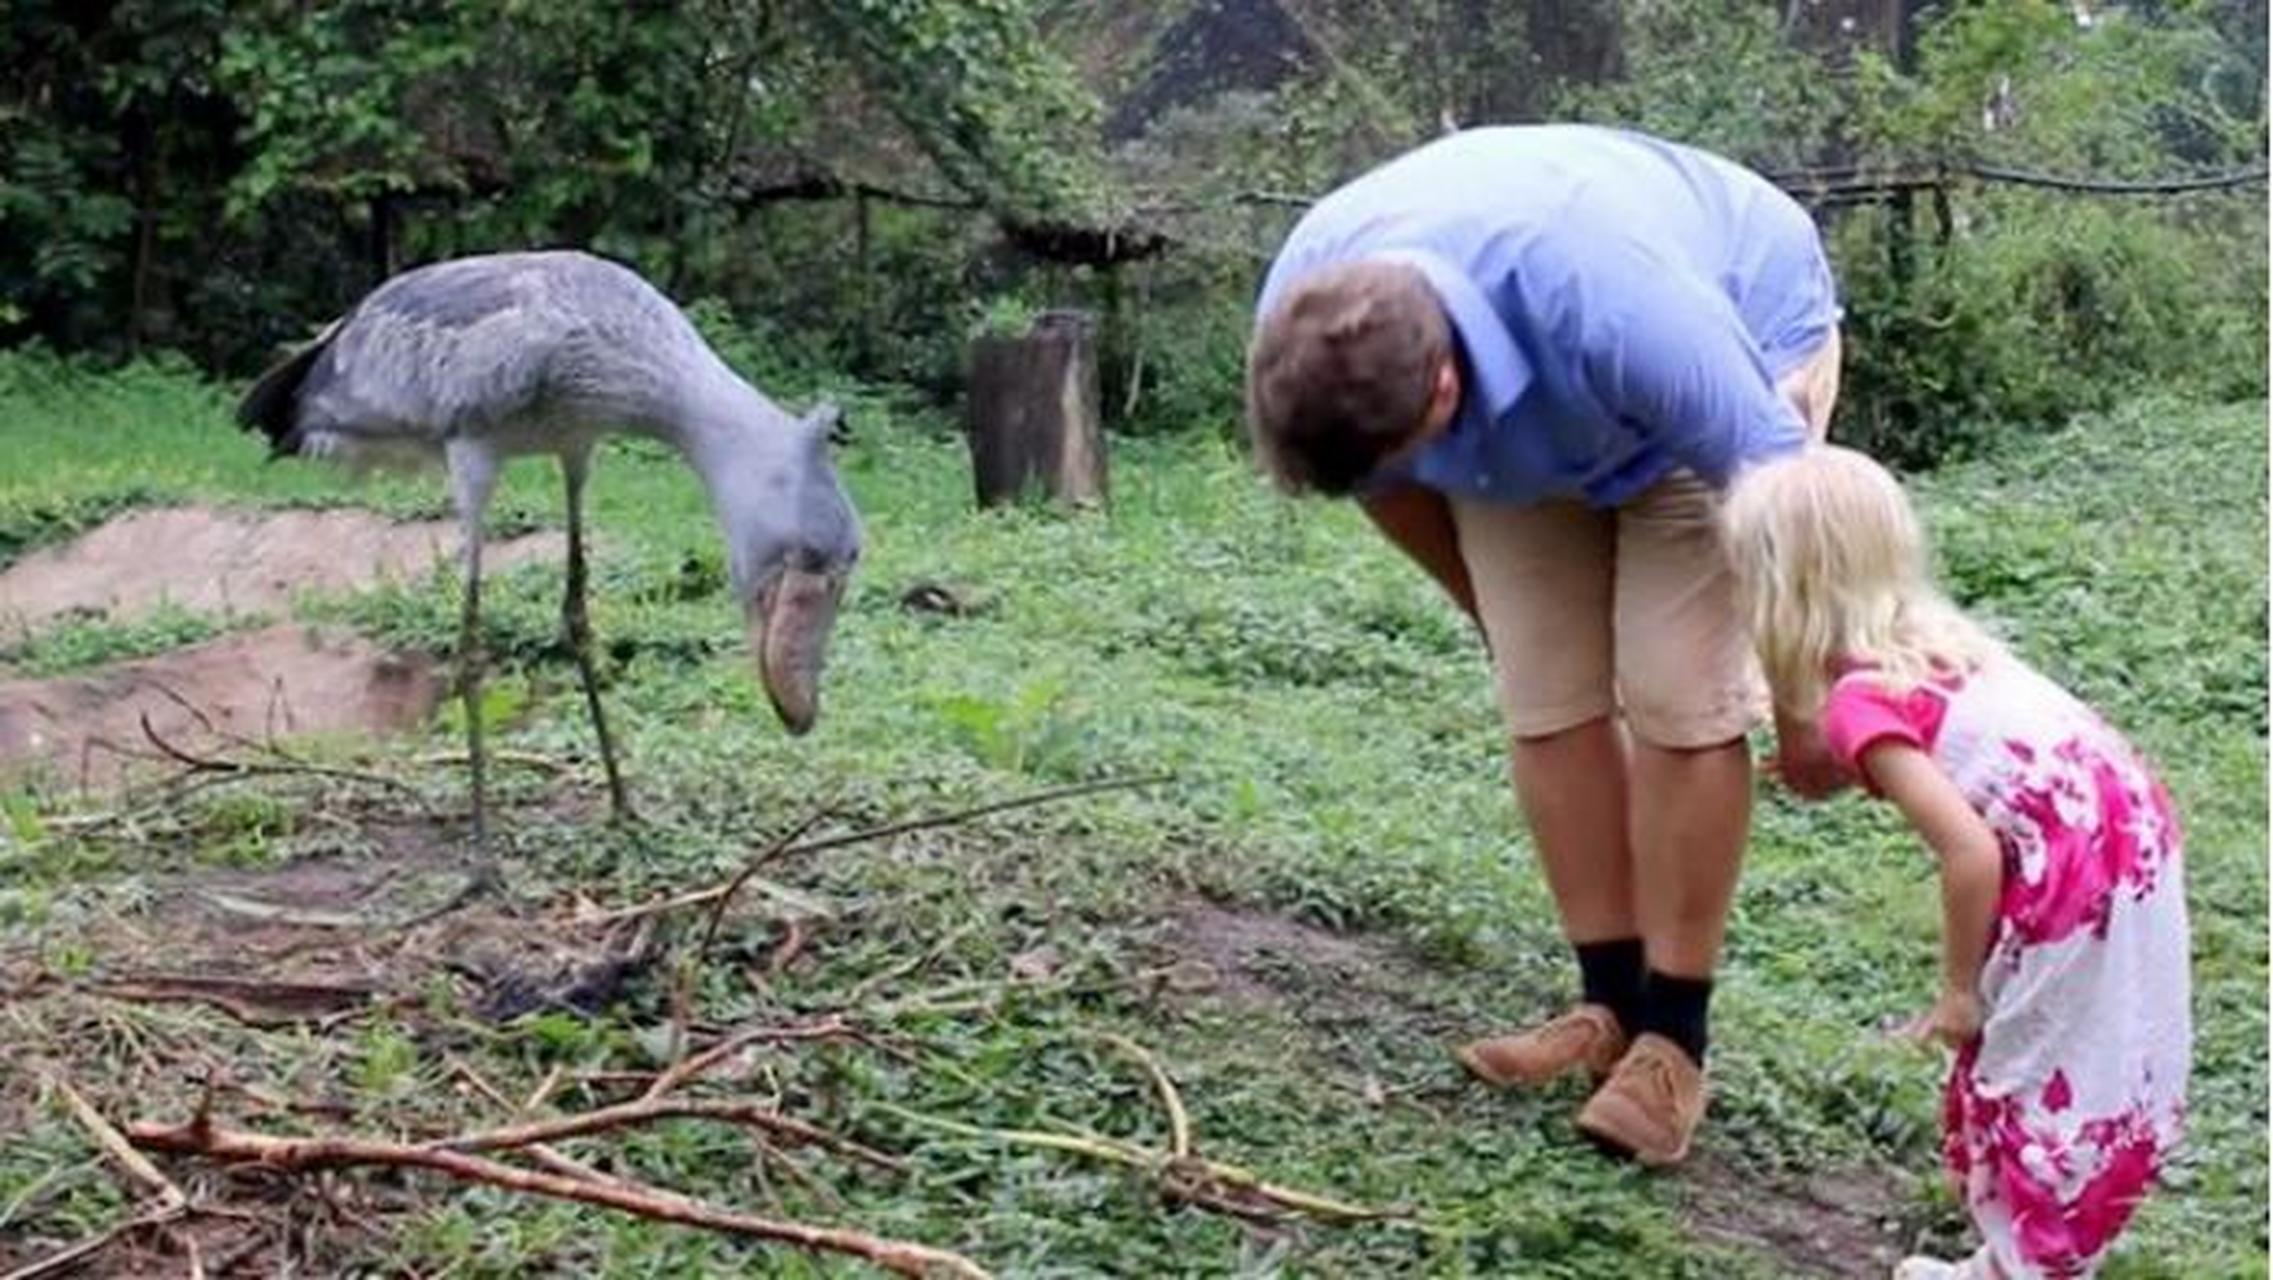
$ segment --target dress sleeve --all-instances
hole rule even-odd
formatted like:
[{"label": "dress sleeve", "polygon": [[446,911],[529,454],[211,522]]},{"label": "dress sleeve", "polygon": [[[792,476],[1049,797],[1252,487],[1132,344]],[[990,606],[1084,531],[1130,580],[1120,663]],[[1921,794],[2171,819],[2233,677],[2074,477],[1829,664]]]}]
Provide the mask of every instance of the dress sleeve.
[{"label": "dress sleeve", "polygon": [[1890,693],[1874,679],[1864,675],[1849,675],[1836,682],[1825,702],[1821,723],[1827,744],[1838,761],[1856,777],[1869,782],[1860,760],[1864,753],[1878,742],[1893,741],[1929,752],[1937,738],[1945,702],[1933,689],[1918,689],[1899,695]]}]

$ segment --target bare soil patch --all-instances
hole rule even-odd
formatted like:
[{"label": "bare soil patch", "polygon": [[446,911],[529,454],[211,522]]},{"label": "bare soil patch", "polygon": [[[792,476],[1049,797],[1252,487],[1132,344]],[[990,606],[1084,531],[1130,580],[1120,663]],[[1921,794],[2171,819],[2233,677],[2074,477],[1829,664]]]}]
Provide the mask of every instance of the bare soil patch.
[{"label": "bare soil patch", "polygon": [[1768,1253],[1792,1276],[1874,1279],[1887,1275],[1902,1255],[1904,1222],[1911,1201],[1903,1176],[1888,1170],[1830,1168],[1799,1178],[1765,1178],[1710,1156],[1698,1156],[1679,1173],[1684,1217],[1699,1234],[1712,1242]]},{"label": "bare soil patch", "polygon": [[195,870],[156,879],[133,909],[89,912],[76,939],[98,961],[92,970],[63,983],[28,953],[9,956],[0,971],[19,992],[214,1009],[250,1027],[309,1025],[321,1030],[379,1007],[420,998],[438,975],[451,975],[470,1013],[495,1022],[550,1008],[592,1013],[619,999],[652,958],[653,931],[636,923],[593,927],[560,910],[528,910],[494,897],[438,913],[464,886],[475,856],[453,824],[355,809],[349,812],[373,842],[369,853],[316,856],[265,868]]},{"label": "bare soil patch", "polygon": [[1427,966],[1393,940],[1374,935],[1336,932],[1281,915],[1200,901],[1188,904],[1174,916],[1162,940],[1170,962],[1189,974],[1178,985],[1203,990],[1232,1003],[1282,1006],[1311,1028],[1327,1031],[1343,1026],[1397,1023],[1416,1035],[1440,1037],[1460,1030],[1462,1016],[1427,999]]},{"label": "bare soil patch", "polygon": [[[403,522],[355,509],[237,512],[191,506],[125,514],[68,543],[32,553],[0,572],[0,625],[25,630],[65,613],[92,612],[123,620],[166,602],[201,613],[260,612],[282,607],[299,590],[359,590],[387,581],[407,581],[423,575],[438,561],[456,556],[460,541],[456,524],[446,521]],[[483,550],[486,571],[564,554],[561,534],[547,532],[491,543]]]},{"label": "bare soil patch", "polygon": [[0,681],[0,771],[43,762],[72,783],[91,788],[114,787],[150,767],[155,750],[142,729],[143,717],[168,743],[188,751],[210,754],[231,744],[313,734],[398,731],[423,723],[444,693],[446,682],[429,659],[391,653],[350,634],[284,624],[225,637],[149,659],[115,664],[84,675]]}]

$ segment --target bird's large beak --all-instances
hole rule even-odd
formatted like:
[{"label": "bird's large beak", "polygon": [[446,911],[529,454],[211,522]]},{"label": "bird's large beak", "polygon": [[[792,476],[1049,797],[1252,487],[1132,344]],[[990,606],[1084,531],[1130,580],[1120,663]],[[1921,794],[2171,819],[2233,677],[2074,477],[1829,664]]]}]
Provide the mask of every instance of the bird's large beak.
[{"label": "bird's large beak", "polygon": [[780,719],[792,734],[804,734],[818,718],[820,674],[843,583],[842,578],[790,568],[749,609],[746,622],[749,639],[757,660],[760,678]]}]

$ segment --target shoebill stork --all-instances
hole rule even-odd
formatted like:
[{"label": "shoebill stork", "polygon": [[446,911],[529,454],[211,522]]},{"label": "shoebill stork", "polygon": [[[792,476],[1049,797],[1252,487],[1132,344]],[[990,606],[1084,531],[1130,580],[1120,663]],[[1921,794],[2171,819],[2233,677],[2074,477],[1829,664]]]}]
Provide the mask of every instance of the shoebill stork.
[{"label": "shoebill stork", "polygon": [[728,368],[675,305],[632,270],[584,253],[562,251],[477,256],[421,267],[395,276],[254,384],[237,409],[241,425],[266,433],[273,456],[332,457],[359,471],[374,465],[440,463],[446,470],[464,538],[459,680],[465,704],[475,843],[486,842],[485,763],[479,697],[482,662],[478,632],[484,515],[504,461],[521,455],[552,455],[562,466],[568,539],[563,621],[603,760],[614,816],[627,817],[629,805],[596,680],[588,621],[584,492],[593,448],[607,434],[628,431],[674,447],[701,479],[727,544],[730,582],[741,602],[760,680],[790,733],[806,732],[818,717],[821,662],[842,590],[862,547],[860,524],[827,454],[838,411],[827,402],[795,418]]}]

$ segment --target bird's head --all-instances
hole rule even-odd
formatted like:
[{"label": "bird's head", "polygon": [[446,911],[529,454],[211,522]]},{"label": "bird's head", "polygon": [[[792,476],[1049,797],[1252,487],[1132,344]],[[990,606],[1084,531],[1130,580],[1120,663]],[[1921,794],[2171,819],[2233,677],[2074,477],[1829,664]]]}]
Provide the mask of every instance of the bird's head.
[{"label": "bird's head", "polygon": [[763,499],[745,506],[734,530],[731,560],[735,585],[744,602],[747,630],[761,680],[779,717],[792,734],[806,733],[818,718],[820,678],[832,625],[847,582],[861,552],[863,530],[829,457],[831,439],[843,416],[833,404],[823,403],[794,424],[786,448],[771,461],[762,480]]}]

